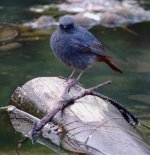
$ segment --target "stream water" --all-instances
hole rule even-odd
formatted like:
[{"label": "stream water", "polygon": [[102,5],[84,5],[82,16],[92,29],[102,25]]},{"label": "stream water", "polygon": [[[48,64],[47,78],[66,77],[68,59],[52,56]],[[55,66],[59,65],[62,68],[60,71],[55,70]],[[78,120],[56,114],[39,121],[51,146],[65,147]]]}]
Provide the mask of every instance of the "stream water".
[{"label": "stream water", "polygon": [[[95,64],[92,68],[86,71],[82,77],[80,82],[84,84],[84,86],[89,87],[108,80],[112,80],[112,84],[103,88],[100,88],[98,91],[118,101],[126,107],[144,123],[150,126],[150,28],[150,22],[144,22],[130,26],[129,29],[137,33],[137,36],[122,28],[117,28],[113,29],[100,26],[96,26],[89,30],[98,38],[101,38],[108,48],[108,52],[115,62],[123,70],[123,74],[120,74],[113,71],[104,64],[100,63]],[[68,77],[72,71],[66,66],[60,63],[53,55],[49,45],[49,36],[44,36],[42,40],[32,41],[24,41],[21,46],[21,47],[0,53],[0,106],[4,106],[8,105],[11,96],[14,90],[32,78],[44,76],[60,76]],[[34,4],[45,4],[49,1],[43,0],[21,1],[17,0],[13,1],[9,0],[1,0],[0,5],[0,22],[19,23],[24,21],[28,21],[40,15],[38,14],[26,11],[28,7]],[[0,130],[0,154],[15,154],[16,136],[12,132],[8,125],[1,121]],[[21,150],[22,154],[38,154],[43,155],[49,154],[50,150],[43,146],[36,144],[38,147],[28,142]],[[150,142],[150,132],[144,128],[142,128],[142,133],[146,140]]]}]

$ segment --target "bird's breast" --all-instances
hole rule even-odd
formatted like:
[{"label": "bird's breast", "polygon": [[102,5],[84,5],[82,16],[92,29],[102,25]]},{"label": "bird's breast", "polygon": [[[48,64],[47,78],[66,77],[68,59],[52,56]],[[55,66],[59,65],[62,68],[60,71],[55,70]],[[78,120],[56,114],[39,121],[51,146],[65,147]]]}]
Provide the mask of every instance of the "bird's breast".
[{"label": "bird's breast", "polygon": [[54,55],[65,64],[74,68],[80,69],[82,70],[86,69],[92,65],[95,61],[96,57],[94,54],[87,54],[86,52],[86,54],[82,52],[77,50],[73,45],[69,43],[69,39],[68,37],[60,36],[53,36],[55,37],[51,39],[51,45]]}]

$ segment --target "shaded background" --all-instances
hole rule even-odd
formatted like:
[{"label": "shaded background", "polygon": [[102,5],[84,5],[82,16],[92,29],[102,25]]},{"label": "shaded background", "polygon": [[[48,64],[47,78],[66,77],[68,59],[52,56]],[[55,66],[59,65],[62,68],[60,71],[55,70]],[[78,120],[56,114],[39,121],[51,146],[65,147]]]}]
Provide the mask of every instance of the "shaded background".
[{"label": "shaded background", "polygon": [[[84,84],[85,87],[89,87],[101,82],[108,80],[112,80],[112,84],[104,88],[99,89],[98,91],[120,102],[126,107],[135,115],[146,124],[150,126],[150,28],[150,22],[143,22],[128,26],[129,29],[136,33],[136,35],[120,27],[116,28],[109,28],[99,25],[92,27],[90,30],[96,37],[102,40],[108,48],[108,52],[115,62],[125,72],[121,75],[113,71],[103,63],[96,64],[83,75],[80,82]],[[61,76],[68,77],[72,71],[66,66],[60,63],[53,55],[49,45],[49,41],[50,35],[54,28],[52,26],[52,29],[44,31],[41,36],[37,38],[37,34],[33,35],[27,39],[20,39],[21,35],[13,39],[13,42],[18,43],[18,48],[9,48],[9,50],[1,50],[1,47],[12,41],[4,41],[1,34],[0,41],[0,106],[5,106],[9,104],[9,101],[13,92],[17,87],[22,85],[29,80],[36,77],[49,76]],[[35,0],[0,0],[0,32],[4,32],[4,27],[7,33],[11,28],[3,25],[15,24],[16,25],[27,22],[42,15],[43,13],[37,13],[29,11],[29,7],[40,4],[43,5],[53,3],[58,4],[64,1]],[[16,141],[21,138],[18,134],[17,138],[8,125],[1,121],[0,124],[0,154],[15,154],[15,149]],[[30,142],[22,147],[20,151],[23,154],[50,154],[50,150],[38,144],[32,146]],[[55,9],[50,9],[44,14],[53,16],[57,20],[62,15],[67,13],[61,12]],[[143,128],[142,133],[146,140],[150,142],[150,132]],[[140,5],[148,11],[150,7],[150,5],[147,0],[143,4],[139,2]],[[32,29],[30,33],[32,35]]]}]

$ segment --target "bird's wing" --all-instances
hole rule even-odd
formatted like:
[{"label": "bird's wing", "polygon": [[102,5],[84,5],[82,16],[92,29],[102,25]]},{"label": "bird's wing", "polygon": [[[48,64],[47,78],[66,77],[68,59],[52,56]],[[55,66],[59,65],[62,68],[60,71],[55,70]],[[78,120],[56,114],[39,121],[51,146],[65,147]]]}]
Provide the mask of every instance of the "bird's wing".
[{"label": "bird's wing", "polygon": [[99,41],[88,31],[84,29],[83,28],[81,33],[77,33],[70,38],[70,46],[75,48],[77,52],[82,52],[86,54],[91,53],[95,54],[99,56],[108,56],[104,47],[102,43],[100,42],[102,41]]},{"label": "bird's wing", "polygon": [[75,48],[77,52],[81,52],[87,54],[85,53],[89,54],[92,53],[97,55],[100,56],[108,56],[104,47],[100,42],[96,41],[86,41],[86,42],[83,40],[79,38],[74,38],[70,39],[70,46]]}]

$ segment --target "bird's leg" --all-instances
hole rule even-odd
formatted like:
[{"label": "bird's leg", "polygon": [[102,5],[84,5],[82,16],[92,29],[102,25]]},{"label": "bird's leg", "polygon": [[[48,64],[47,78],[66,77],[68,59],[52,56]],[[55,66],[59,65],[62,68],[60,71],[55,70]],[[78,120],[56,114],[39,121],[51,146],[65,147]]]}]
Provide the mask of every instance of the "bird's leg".
[{"label": "bird's leg", "polygon": [[82,75],[84,71],[81,71],[78,77],[77,76],[77,81],[79,81],[79,80]]},{"label": "bird's leg", "polygon": [[76,70],[76,67],[71,74],[69,78],[73,78],[72,77],[74,74]]},{"label": "bird's leg", "polygon": [[74,69],[70,76],[68,77],[70,78],[64,78],[66,77],[59,76],[59,78],[68,80],[71,79],[74,74],[76,70],[77,69]]}]

